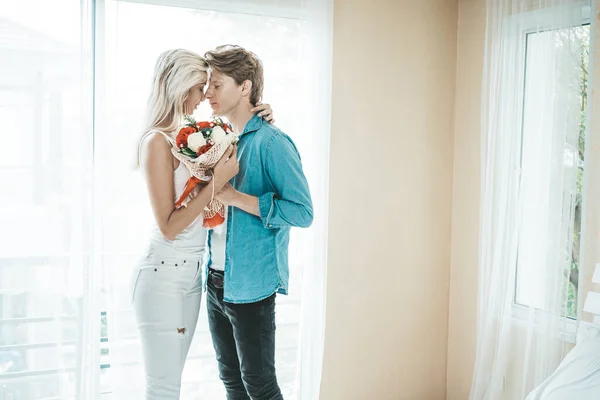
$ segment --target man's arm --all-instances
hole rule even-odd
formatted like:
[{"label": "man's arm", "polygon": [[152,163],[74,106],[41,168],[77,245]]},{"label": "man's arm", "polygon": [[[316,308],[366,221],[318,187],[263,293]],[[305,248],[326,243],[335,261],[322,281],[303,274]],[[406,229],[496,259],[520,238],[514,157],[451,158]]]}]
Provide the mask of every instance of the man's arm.
[{"label": "man's arm", "polygon": [[220,192],[215,195],[215,198],[225,205],[233,206],[253,215],[260,217],[259,204],[258,197],[250,195],[237,191],[228,183],[227,183]]},{"label": "man's arm", "polygon": [[266,229],[275,229],[286,226],[301,227],[309,227],[313,220],[313,207],[307,180],[303,172],[299,153],[291,140],[286,135],[275,133],[267,145],[265,156],[265,173],[274,188],[273,192],[266,193],[258,197],[238,192],[227,184],[216,198],[226,204],[234,206],[246,212],[260,217]]},{"label": "man's arm", "polygon": [[277,133],[272,136],[267,146],[265,166],[267,176],[270,180],[275,192],[266,193],[258,197],[258,205],[259,215],[265,227],[274,229],[287,226],[301,227],[305,228],[311,226],[313,219],[313,206],[307,180],[303,172],[300,155],[291,139],[283,134]]}]

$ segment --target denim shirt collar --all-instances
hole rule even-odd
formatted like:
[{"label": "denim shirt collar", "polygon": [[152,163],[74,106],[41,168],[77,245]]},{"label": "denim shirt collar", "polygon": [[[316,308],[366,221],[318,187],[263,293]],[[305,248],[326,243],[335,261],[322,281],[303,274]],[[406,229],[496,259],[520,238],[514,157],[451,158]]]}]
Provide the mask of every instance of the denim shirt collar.
[{"label": "denim shirt collar", "polygon": [[262,127],[263,123],[263,119],[255,114],[252,117],[246,124],[242,133],[239,135],[240,137],[248,133],[252,133],[257,131]]}]

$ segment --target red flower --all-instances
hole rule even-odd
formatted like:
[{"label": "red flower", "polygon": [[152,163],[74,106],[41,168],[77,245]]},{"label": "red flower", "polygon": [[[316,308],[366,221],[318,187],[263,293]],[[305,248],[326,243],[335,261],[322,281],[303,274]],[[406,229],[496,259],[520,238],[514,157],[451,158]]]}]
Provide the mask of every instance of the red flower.
[{"label": "red flower", "polygon": [[210,150],[213,146],[212,144],[207,144],[200,147],[197,152],[197,155],[200,156],[203,154],[204,154]]},{"label": "red flower", "polygon": [[178,148],[185,147],[187,147],[187,139],[189,135],[196,132],[196,130],[192,127],[190,127],[186,126],[181,129],[178,134],[176,140],[176,144]]},{"label": "red flower", "polygon": [[207,128],[211,128],[211,123],[206,121],[201,121],[196,124],[199,130]]}]

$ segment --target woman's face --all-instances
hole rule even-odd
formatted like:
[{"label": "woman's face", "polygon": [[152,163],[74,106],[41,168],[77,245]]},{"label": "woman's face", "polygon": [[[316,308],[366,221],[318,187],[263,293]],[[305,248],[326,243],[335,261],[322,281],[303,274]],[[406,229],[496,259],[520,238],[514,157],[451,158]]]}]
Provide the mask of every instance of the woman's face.
[{"label": "woman's face", "polygon": [[191,115],[202,101],[205,99],[204,91],[206,83],[206,80],[203,81],[193,86],[188,93],[188,96],[184,104],[184,111],[186,115]]}]

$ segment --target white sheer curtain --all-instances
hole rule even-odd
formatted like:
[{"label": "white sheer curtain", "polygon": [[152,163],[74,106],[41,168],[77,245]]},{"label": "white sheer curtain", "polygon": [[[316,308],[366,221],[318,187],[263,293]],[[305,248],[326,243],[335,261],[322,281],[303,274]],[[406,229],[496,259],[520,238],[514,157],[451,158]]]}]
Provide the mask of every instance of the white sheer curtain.
[{"label": "white sheer curtain", "polygon": [[597,18],[591,18],[591,32],[590,59],[594,64],[590,69],[590,102],[587,123],[587,150],[585,154],[586,172],[584,181],[585,193],[582,218],[584,234],[582,238],[582,247],[584,251],[580,276],[580,283],[579,310],[582,321],[594,323],[596,327],[600,330],[600,317],[582,310],[589,291],[600,292],[600,284],[594,284],[592,280],[600,255],[600,186],[596,183],[600,181],[600,154],[596,149],[600,149],[600,101],[598,101],[598,95],[600,88],[600,69],[597,62],[600,58],[600,21],[597,17],[600,10],[600,2],[596,0],[591,0],[593,9],[591,14]]},{"label": "white sheer curtain", "polygon": [[[141,1],[104,0],[97,16],[98,78],[97,84],[98,136],[96,143],[96,163],[101,166],[98,176],[102,238],[99,249],[103,258],[103,297],[107,323],[105,364],[110,365],[103,374],[103,388],[113,399],[140,398],[143,379],[139,343],[128,294],[130,272],[145,241],[145,233],[152,216],[147,204],[145,187],[138,173],[129,169],[135,141],[139,135],[147,93],[155,60],[162,51],[171,48],[185,48],[201,54],[218,45],[228,43],[238,44],[252,50],[262,59],[265,69],[265,101],[272,104],[278,126],[293,138],[299,149],[315,202],[316,216],[314,226],[307,230],[293,230],[290,248],[290,296],[279,296],[277,309],[278,327],[276,359],[279,379],[285,398],[317,399],[319,389],[324,324],[325,250],[327,198],[331,50],[330,46],[331,2],[290,0],[284,1]],[[223,386],[219,379],[203,299],[200,317],[183,378],[182,399],[225,399]],[[197,119],[209,118],[211,111],[204,103],[197,112]]]},{"label": "white sheer curtain", "polygon": [[307,172],[313,198],[315,213],[315,219],[310,233],[311,253],[304,268],[304,280],[302,300],[301,336],[298,375],[299,400],[315,400],[319,398],[321,378],[325,327],[327,237],[329,197],[328,167],[330,138],[332,53],[333,1],[315,0],[303,0],[304,25],[307,35],[303,49],[303,57],[307,59],[307,101],[311,106],[311,119],[305,119],[303,130],[312,131],[310,148],[319,163],[311,163],[310,168]]},{"label": "white sheer curtain", "polygon": [[[138,338],[129,298],[129,278],[152,218],[140,175],[130,169],[142,120],[154,63],[159,53],[170,48],[185,48],[201,53],[222,43],[236,43],[255,51],[264,62],[266,77],[264,99],[273,105],[278,126],[292,137],[299,148],[315,202],[316,218],[311,230],[293,230],[290,251],[291,274],[290,297],[278,296],[277,368],[285,398],[318,399],[323,340],[328,176],[332,1],[300,0],[244,0],[225,2],[210,0],[147,1],[87,0],[26,0],[0,4],[0,145],[0,397],[4,399],[141,399],[143,374]],[[224,399],[203,308],[183,380],[183,399]],[[206,105],[198,111],[198,119],[210,116]]]},{"label": "white sheer curtain", "polygon": [[97,259],[94,254],[94,230],[91,217],[93,206],[93,164],[92,17],[91,0],[24,1],[4,2],[0,5],[0,192],[0,399],[93,399],[97,389],[100,349],[100,314],[98,303]]},{"label": "white sheer curtain", "polygon": [[579,236],[576,211],[581,192],[581,123],[585,122],[586,88],[582,86],[586,78],[585,46],[589,41],[589,28],[584,26],[589,20],[589,8],[586,2],[570,0],[488,0],[482,122],[482,212],[481,216],[477,355],[471,396],[471,400],[494,399],[521,399],[554,370],[568,350],[569,328],[575,324],[568,318],[575,316],[574,294],[577,290],[569,280],[575,274],[579,256],[577,242]]}]

